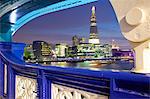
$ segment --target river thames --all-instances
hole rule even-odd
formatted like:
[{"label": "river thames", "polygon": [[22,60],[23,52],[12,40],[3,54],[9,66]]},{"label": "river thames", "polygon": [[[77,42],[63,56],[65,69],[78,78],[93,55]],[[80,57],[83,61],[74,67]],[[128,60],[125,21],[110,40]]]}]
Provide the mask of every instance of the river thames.
[{"label": "river thames", "polygon": [[[134,64],[134,62],[124,61],[116,61],[112,63],[106,64],[101,64],[100,62],[96,61],[85,61],[83,62],[51,62],[51,64],[46,64],[47,67],[48,66],[53,66],[68,67],[80,68],[87,69],[92,69],[96,70],[103,69],[118,70],[131,70],[133,68]],[[44,65],[45,65],[45,64],[41,64]]]}]

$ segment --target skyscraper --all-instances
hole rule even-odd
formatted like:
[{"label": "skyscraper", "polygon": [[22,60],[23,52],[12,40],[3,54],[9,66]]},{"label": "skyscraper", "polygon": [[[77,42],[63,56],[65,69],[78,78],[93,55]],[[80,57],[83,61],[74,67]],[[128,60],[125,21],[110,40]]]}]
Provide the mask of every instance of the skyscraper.
[{"label": "skyscraper", "polygon": [[77,36],[78,35],[76,35],[72,37],[72,44],[73,46],[77,46],[81,43],[84,43],[85,42],[85,38]]},{"label": "skyscraper", "polygon": [[73,44],[71,45],[75,46],[79,45],[80,41],[79,37],[76,35],[72,37],[72,42]]},{"label": "skyscraper", "polygon": [[51,45],[44,41],[33,41],[33,46],[34,54],[37,60],[38,58],[38,61],[43,61],[47,59],[47,60],[51,58],[52,54],[51,56],[52,52],[52,48]]},{"label": "skyscraper", "polygon": [[96,44],[100,44],[100,41],[98,35],[97,26],[96,19],[95,10],[95,6],[93,6],[92,9],[92,13],[90,23],[90,32],[89,43]]}]

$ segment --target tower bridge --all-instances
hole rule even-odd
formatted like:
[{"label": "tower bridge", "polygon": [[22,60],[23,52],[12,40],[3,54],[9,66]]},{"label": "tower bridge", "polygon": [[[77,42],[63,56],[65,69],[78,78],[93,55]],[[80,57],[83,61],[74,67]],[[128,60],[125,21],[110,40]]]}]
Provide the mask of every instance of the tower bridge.
[{"label": "tower bridge", "polygon": [[[25,44],[12,42],[12,35],[22,26],[33,19],[45,14],[77,6],[93,2],[98,0],[49,0],[45,1],[41,0],[11,0],[6,0],[6,3],[0,3],[0,38],[0,87],[0,98],[13,99],[37,99],[35,98],[44,99],[80,99],[84,98],[89,99],[99,99],[104,98],[109,99],[136,98],[149,99],[150,95],[149,89],[150,79],[149,71],[150,71],[149,55],[150,53],[150,43],[149,26],[150,20],[149,16],[150,10],[150,0],[109,0],[116,13],[116,16],[120,25],[122,32],[126,39],[130,41],[136,54],[135,70],[126,72],[127,71],[107,70],[100,70],[76,68],[66,67],[46,66],[42,66],[37,64],[31,64],[25,63],[22,59]],[[93,15],[95,10],[93,7]],[[22,1],[27,1],[23,3]]]}]

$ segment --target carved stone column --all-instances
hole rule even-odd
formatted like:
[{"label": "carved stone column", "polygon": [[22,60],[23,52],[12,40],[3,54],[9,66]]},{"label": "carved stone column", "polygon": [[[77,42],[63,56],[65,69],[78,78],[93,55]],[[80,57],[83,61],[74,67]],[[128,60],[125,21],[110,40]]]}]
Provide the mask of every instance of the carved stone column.
[{"label": "carved stone column", "polygon": [[149,45],[150,41],[150,0],[110,0],[111,3],[116,13],[117,18],[120,25],[123,36],[129,41],[135,52],[135,71],[138,72],[146,72],[150,73],[150,61],[147,60],[150,59],[150,49]]}]

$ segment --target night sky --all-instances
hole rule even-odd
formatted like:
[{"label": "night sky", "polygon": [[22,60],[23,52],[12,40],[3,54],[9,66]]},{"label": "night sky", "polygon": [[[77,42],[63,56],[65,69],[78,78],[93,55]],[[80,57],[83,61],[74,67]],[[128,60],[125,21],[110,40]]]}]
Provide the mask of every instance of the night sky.
[{"label": "night sky", "polygon": [[72,36],[76,35],[82,37],[86,38],[86,40],[88,40],[90,33],[90,22],[91,10],[92,6],[95,6],[96,7],[96,11],[97,23],[100,40],[101,43],[111,43],[112,39],[114,39],[121,48],[129,48],[129,46],[128,42],[124,39],[122,34],[121,34],[119,26],[115,17],[115,15],[112,9],[110,3],[109,5],[108,0],[98,0],[100,1],[84,5],[77,7],[72,8],[65,10],[59,11],[41,16],[29,22],[19,29],[15,34],[13,38],[13,40],[17,42],[32,43],[32,41],[37,40],[41,40],[45,41],[49,43],[66,43],[71,44]]}]

